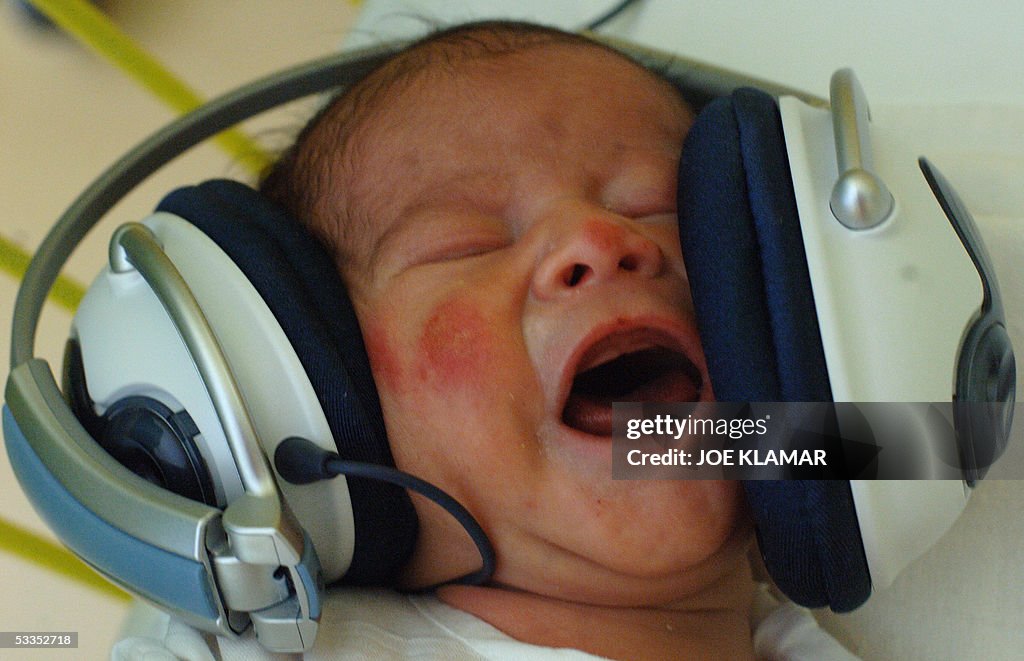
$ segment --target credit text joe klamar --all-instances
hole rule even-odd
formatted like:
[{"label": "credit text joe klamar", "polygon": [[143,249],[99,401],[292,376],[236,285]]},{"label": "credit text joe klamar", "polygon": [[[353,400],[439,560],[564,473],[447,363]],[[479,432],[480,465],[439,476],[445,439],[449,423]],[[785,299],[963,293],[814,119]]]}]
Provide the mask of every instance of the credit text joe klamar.
[{"label": "credit text joe klamar", "polygon": [[704,418],[689,416],[682,418],[661,414],[646,418],[631,418],[626,421],[626,438],[634,441],[643,438],[657,438],[676,441],[684,438],[716,440],[715,447],[663,448],[655,452],[633,448],[626,453],[627,462],[631,466],[811,466],[827,466],[827,452],[823,449],[751,448],[726,447],[725,439],[735,441],[768,434],[770,415],[755,419],[743,418]]}]

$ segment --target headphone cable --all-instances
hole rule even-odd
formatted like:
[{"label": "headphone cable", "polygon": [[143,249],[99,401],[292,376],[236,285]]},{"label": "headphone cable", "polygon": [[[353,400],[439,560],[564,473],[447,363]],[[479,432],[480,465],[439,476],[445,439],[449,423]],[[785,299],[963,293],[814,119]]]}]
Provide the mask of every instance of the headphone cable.
[{"label": "headphone cable", "polygon": [[637,2],[637,0],[622,0],[603,14],[592,20],[584,26],[584,30],[589,31],[596,31],[615,18],[624,11]]},{"label": "headphone cable", "polygon": [[438,505],[454,517],[465,530],[476,546],[482,560],[482,565],[480,569],[455,579],[429,586],[420,591],[429,591],[446,584],[481,585],[489,581],[495,571],[496,559],[494,549],[482,528],[473,516],[454,498],[436,486],[405,472],[386,466],[342,459],[337,453],[325,450],[308,439],[291,436],[280,443],[274,453],[274,464],[280,476],[291,484],[304,484],[331,479],[340,475],[378,480],[402,487],[421,495]]}]

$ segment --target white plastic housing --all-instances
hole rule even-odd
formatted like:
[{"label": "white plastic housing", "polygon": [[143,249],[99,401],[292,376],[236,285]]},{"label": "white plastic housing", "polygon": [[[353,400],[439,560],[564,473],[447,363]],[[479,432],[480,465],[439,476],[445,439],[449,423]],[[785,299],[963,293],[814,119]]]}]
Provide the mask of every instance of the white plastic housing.
[{"label": "white plastic housing", "polygon": [[[838,171],[831,113],[787,96],[779,102],[813,292],[834,400],[853,402],[949,402],[953,396],[956,360],[964,333],[981,304],[983,296],[981,278],[918,167],[921,155],[902,139],[900,129],[877,117],[870,124],[874,169],[894,195],[896,205],[887,219],[870,230],[852,230],[837,221],[830,210],[829,199]],[[853,481],[853,493],[873,585],[877,588],[888,586],[899,572],[932,545],[947,531],[965,507],[968,491],[961,480],[876,481]],[[907,443],[927,442],[916,437],[908,427]]]},{"label": "white plastic housing", "polygon": [[[245,276],[212,240],[182,218],[160,212],[144,220],[189,285],[209,321],[242,392],[248,410],[267,456],[272,457],[278,443],[291,436],[304,437],[333,452],[336,445],[309,379],[277,321]],[[137,272],[114,273],[107,267],[90,287],[77,312],[71,331],[80,341],[89,394],[100,414],[117,401],[129,395],[151,396],[176,411],[187,410],[199,429],[198,447],[212,475],[218,500],[222,506],[242,494],[242,485],[213,405],[182,340],[155,295]],[[354,530],[351,504],[344,476],[331,480],[296,486],[278,478],[278,486],[302,527],[309,533],[328,581],[341,577],[350,564],[354,546]]]}]

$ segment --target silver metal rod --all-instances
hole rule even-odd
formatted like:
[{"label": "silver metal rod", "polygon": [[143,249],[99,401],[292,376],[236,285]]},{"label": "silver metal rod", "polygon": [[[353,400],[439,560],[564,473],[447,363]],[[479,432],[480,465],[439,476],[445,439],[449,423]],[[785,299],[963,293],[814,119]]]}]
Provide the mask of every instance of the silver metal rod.
[{"label": "silver metal rod", "polygon": [[163,250],[153,233],[141,223],[127,223],[116,230],[111,240],[110,255],[111,268],[118,273],[134,268],[151,288],[168,314],[189,351],[214,406],[228,443],[231,448],[242,483],[247,493],[258,496],[276,495],[273,479],[265,458],[259,447],[257,434],[229,365],[209,323],[187,283]]},{"label": "silver metal rod", "polygon": [[838,70],[831,79],[830,94],[832,116],[838,167],[838,178],[831,193],[830,204],[833,214],[842,224],[851,229],[862,230],[877,226],[888,217],[894,206],[893,196],[882,181],[873,170],[869,130],[870,114],[865,94],[852,70],[848,68]]}]

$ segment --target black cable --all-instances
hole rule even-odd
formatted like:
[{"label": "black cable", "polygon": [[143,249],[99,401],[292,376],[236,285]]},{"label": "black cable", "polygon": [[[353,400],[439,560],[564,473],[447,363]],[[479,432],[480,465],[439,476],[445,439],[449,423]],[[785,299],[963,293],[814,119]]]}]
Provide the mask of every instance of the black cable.
[{"label": "black cable", "polygon": [[277,448],[274,457],[275,467],[283,479],[294,484],[306,484],[335,477],[339,475],[379,480],[405,488],[424,496],[450,513],[466,531],[476,546],[482,558],[482,567],[475,572],[423,589],[430,590],[447,584],[480,585],[489,581],[495,571],[496,559],[494,549],[482,528],[472,515],[457,501],[439,488],[417,477],[390,467],[362,462],[344,460],[338,454],[324,450],[309,440],[296,437],[285,439]]},{"label": "black cable", "polygon": [[605,24],[615,18],[630,6],[636,3],[639,0],[623,0],[605,13],[592,21],[585,26],[585,30],[592,31],[596,31]]}]

